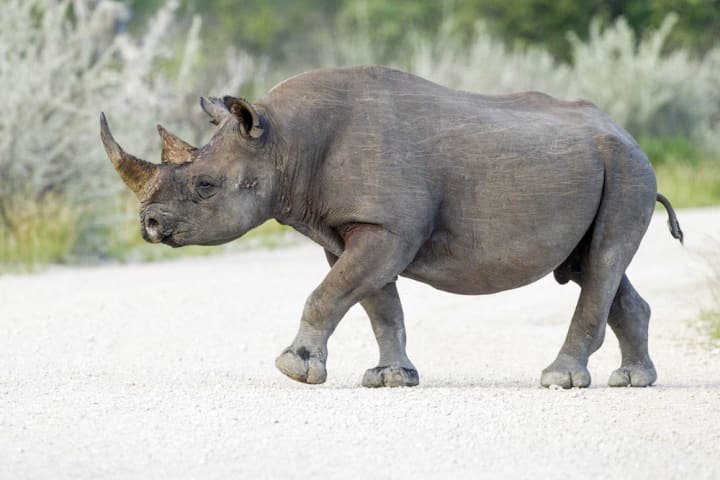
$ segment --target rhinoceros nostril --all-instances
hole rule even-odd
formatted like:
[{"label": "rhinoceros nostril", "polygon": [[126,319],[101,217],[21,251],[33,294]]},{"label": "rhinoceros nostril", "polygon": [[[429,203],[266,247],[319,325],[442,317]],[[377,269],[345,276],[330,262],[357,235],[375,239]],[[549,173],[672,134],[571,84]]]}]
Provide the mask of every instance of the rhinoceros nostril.
[{"label": "rhinoceros nostril", "polygon": [[146,229],[151,230],[155,231],[159,230],[159,223],[156,219],[152,218],[150,218],[146,220]]},{"label": "rhinoceros nostril", "polygon": [[162,236],[160,223],[153,217],[147,217],[144,222],[144,235],[147,240],[153,243],[157,243],[162,240]]}]

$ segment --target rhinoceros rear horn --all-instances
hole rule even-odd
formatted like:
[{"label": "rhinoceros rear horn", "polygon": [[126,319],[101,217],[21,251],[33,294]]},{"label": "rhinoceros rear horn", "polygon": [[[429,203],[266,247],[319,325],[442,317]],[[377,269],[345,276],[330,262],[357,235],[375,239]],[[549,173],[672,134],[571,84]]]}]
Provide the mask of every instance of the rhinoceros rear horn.
[{"label": "rhinoceros rear horn", "polygon": [[162,153],[161,155],[162,163],[167,164],[182,164],[191,162],[193,158],[192,155],[198,149],[169,132],[158,123],[157,128],[158,132],[162,140]]},{"label": "rhinoceros rear horn", "polygon": [[140,198],[145,185],[155,176],[160,166],[139,159],[125,152],[114,139],[109,129],[104,113],[100,116],[101,136],[107,155],[112,162],[115,169],[125,184]]}]

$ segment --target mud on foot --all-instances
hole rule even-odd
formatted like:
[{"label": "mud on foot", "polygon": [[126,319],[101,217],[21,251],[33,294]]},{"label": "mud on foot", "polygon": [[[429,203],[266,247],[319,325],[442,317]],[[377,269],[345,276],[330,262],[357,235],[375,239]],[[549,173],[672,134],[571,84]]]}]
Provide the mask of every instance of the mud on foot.
[{"label": "mud on foot", "polygon": [[325,382],[327,375],[325,361],[319,356],[302,347],[294,351],[293,347],[287,347],[277,358],[275,362],[276,367],[284,374],[290,378],[299,382],[311,384],[319,384]]}]

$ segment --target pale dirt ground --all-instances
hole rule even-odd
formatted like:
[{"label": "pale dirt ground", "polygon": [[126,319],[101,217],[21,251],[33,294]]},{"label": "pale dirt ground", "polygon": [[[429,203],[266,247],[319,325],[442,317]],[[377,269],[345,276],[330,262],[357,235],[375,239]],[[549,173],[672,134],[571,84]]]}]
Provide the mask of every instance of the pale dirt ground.
[{"label": "pale dirt ground", "polygon": [[540,388],[539,373],[554,357],[564,337],[578,291],[573,285],[559,286],[549,277],[527,288],[485,297],[454,296],[405,279],[399,284],[406,311],[410,356],[422,375],[420,388],[368,390],[358,386],[364,369],[373,366],[378,353],[364,312],[353,308],[330,341],[329,382],[315,387],[294,383],[274,369],[273,359],[293,338],[305,298],[327,271],[321,248],[305,243],[293,248],[145,265],[55,269],[38,275],[0,277],[0,479],[323,478],[720,478],[720,352],[696,327],[699,311],[713,304],[707,286],[708,269],[697,251],[714,251],[720,259],[720,209],[679,212],[688,241],[684,249],[666,232],[664,212],[657,216],[628,274],[652,306],[651,352],[660,375],[656,387],[611,389],[605,385],[610,372],[620,364],[617,343],[610,331],[602,349],[591,358],[592,388],[566,391]]}]

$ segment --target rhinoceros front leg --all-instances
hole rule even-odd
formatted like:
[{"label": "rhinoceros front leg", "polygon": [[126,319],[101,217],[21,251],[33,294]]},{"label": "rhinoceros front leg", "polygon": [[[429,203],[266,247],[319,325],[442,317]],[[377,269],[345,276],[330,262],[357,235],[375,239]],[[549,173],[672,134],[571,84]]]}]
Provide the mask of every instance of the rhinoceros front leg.
[{"label": "rhinoceros front leg", "polygon": [[[377,366],[366,371],[362,380],[362,385],[368,387],[383,387],[414,386],[419,383],[419,376],[414,366],[407,356],[406,351],[406,337],[404,323],[404,316],[395,281],[370,294],[360,302],[369,317],[379,347],[379,361]],[[331,267],[336,263],[337,257],[326,250],[325,254]]]},{"label": "rhinoceros front leg", "polygon": [[276,366],[284,374],[297,381],[314,384],[323,383],[326,378],[327,341],[343,316],[351,306],[388,285],[410,263],[418,246],[376,225],[363,225],[353,228],[346,237],[345,251],[332,267],[328,275],[309,297],[304,308],[299,330],[293,342],[276,360]]},{"label": "rhinoceros front leg", "polygon": [[366,371],[362,380],[362,385],[366,387],[383,387],[414,386],[419,384],[419,375],[406,353],[406,337],[404,325],[404,317],[395,282],[392,282],[380,290],[366,297],[361,304],[368,314],[379,347],[379,361],[377,366]]}]

